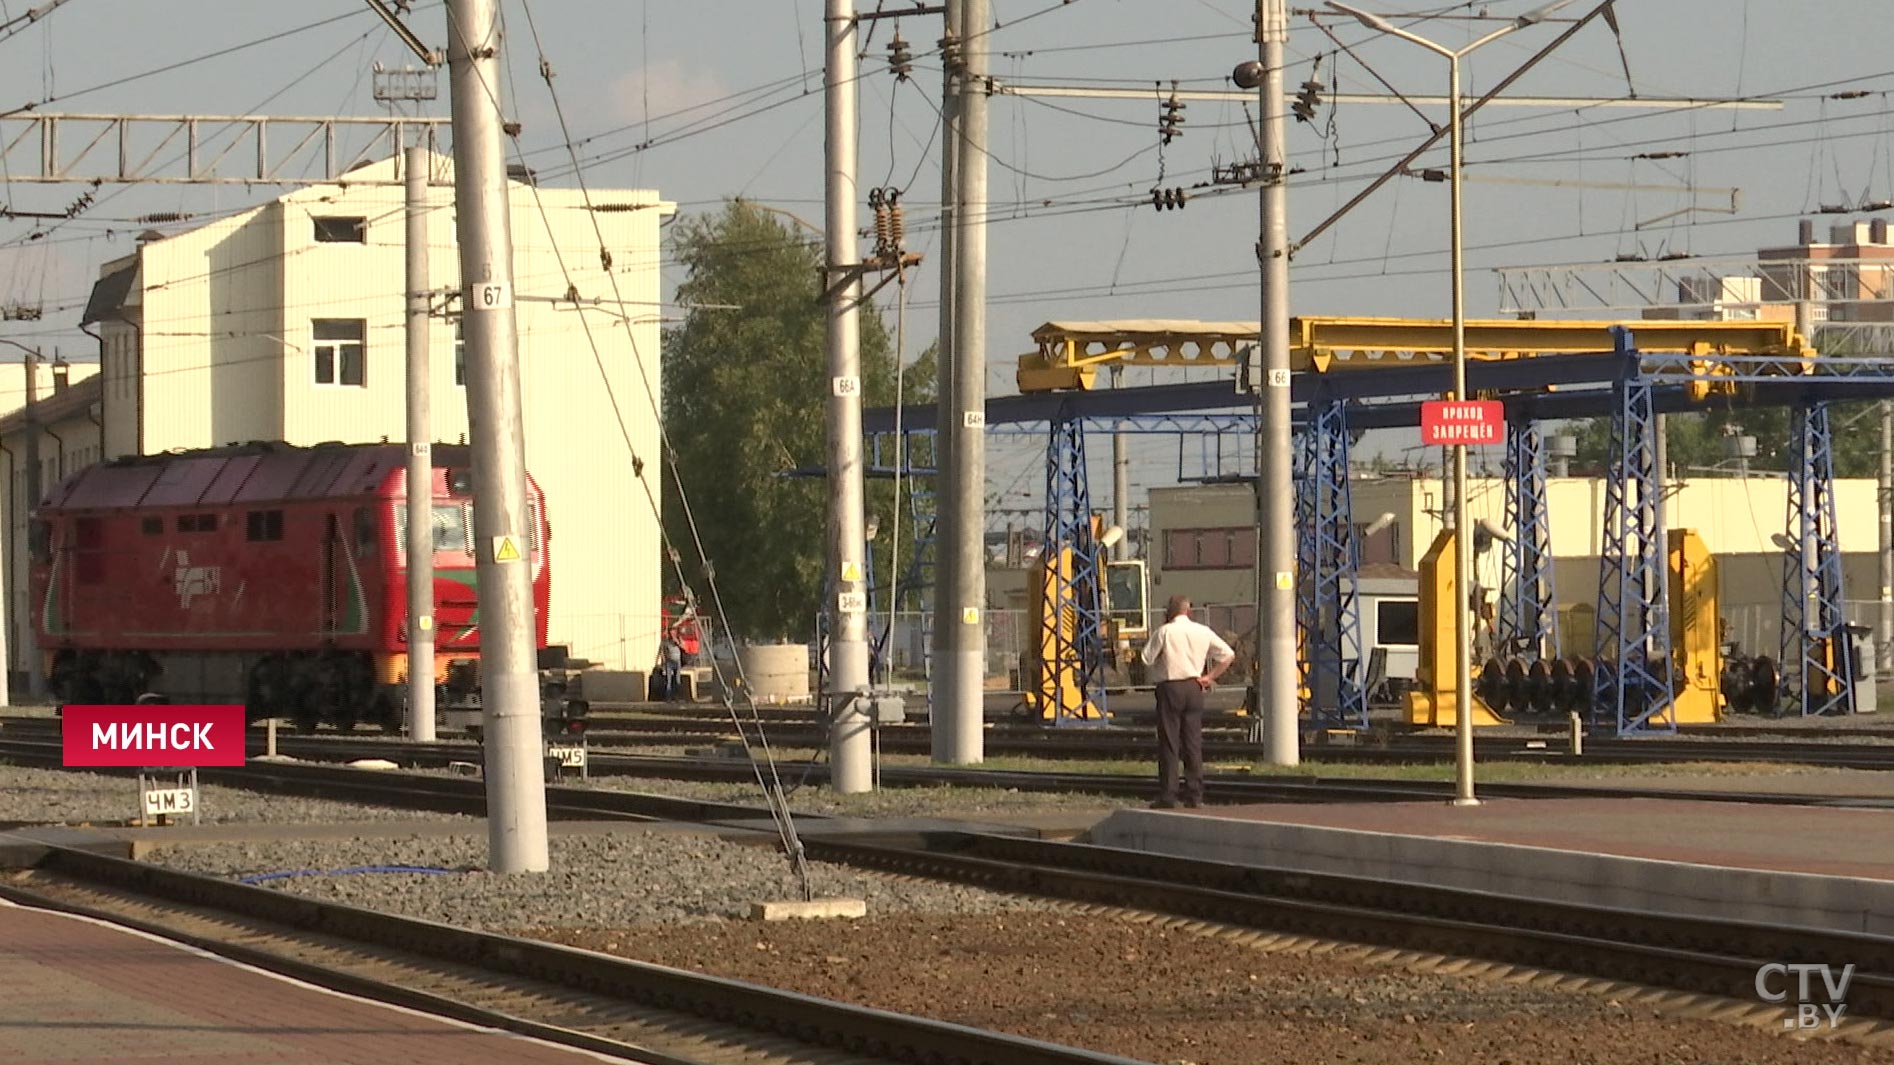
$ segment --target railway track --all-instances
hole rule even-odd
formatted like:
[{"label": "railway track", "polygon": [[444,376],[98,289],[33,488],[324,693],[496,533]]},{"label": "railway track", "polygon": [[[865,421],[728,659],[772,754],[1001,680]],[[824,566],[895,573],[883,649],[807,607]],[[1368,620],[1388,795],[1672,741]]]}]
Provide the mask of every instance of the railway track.
[{"label": "railway track", "polygon": [[1136,1065],[1127,1059],[914,1017],[529,940],[445,926],[64,848],[48,848],[31,872],[0,885],[0,895],[20,904],[76,913],[124,925],[330,989],[654,1065],[766,1065],[777,1062],[865,1065],[936,1061],[988,1065]]},{"label": "railway track", "polygon": [[[0,895],[28,904],[65,908],[131,925],[319,984],[516,1031],[609,1050],[636,1044],[650,1061],[704,1063],[703,1049],[778,1039],[821,1048],[829,1061],[1091,1062],[1119,1060],[827,1002],[530,941],[436,925],[50,846],[29,876],[0,886]],[[1847,1003],[1849,1023],[1865,1031],[1894,1016],[1894,938],[1615,910],[1617,909],[961,832],[811,838],[806,845],[814,859],[1055,899],[1085,907],[1187,919],[1200,930],[1224,929],[1250,941],[1323,940],[1386,948],[1397,956],[1465,958],[1590,977],[1641,987],[1719,996],[1765,1010],[1754,998],[1755,976],[1761,965],[1847,962],[1855,966]]]},{"label": "railway track", "polygon": [[[199,769],[204,783],[377,805],[485,816],[485,783],[473,777],[357,768],[336,764],[370,757],[420,769],[478,762],[480,749],[470,744],[418,744],[382,740],[306,737],[281,740],[278,749],[302,761],[253,761],[244,766]],[[1206,775],[1206,801],[1217,804],[1441,801],[1452,796],[1455,786],[1448,781],[1302,777],[1253,777],[1238,772]],[[547,786],[548,817],[557,820],[661,820],[736,823],[769,817],[766,806],[691,799],[617,789],[555,784]],[[1145,775],[891,766],[880,770],[883,786],[996,788],[1043,794],[1085,794],[1142,800],[1152,795],[1153,779]],[[1711,791],[1681,793],[1660,786],[1553,784],[1494,782],[1480,785],[1483,796],[1520,799],[1643,798],[1835,807],[1888,805],[1883,799],[1814,793]],[[594,774],[685,781],[754,784],[755,771],[746,760],[722,757],[698,758],[593,753],[589,761]],[[0,734],[0,759],[47,768],[61,768],[61,747],[53,740]],[[787,787],[824,784],[829,779],[826,764],[778,762],[779,774]]]}]

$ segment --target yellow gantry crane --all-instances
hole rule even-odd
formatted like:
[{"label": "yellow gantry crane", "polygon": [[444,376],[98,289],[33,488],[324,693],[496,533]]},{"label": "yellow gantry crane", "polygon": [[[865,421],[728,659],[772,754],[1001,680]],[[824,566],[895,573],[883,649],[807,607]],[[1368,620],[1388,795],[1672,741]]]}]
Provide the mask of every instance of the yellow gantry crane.
[{"label": "yellow gantry crane", "polygon": [[[1693,400],[1737,392],[1737,383],[1715,380],[1737,372],[1722,356],[1767,356],[1770,374],[1795,376],[1815,373],[1818,354],[1788,323],[1647,320],[1625,323],[1572,320],[1475,320],[1463,322],[1466,356],[1474,363],[1617,351],[1616,326],[1632,328],[1639,355],[1689,356],[1685,393]],[[1258,323],[1181,320],[1050,321],[1032,332],[1036,350],[1019,358],[1016,379],[1022,394],[1094,390],[1100,368],[1237,369],[1254,350],[1259,336]],[[1096,675],[1096,664],[1079,661],[1086,645],[1108,656],[1134,623],[1106,586],[1127,585],[1125,579],[1100,581],[1075,572],[1071,545],[1048,543],[1033,574],[1035,635],[1030,644],[1028,704],[1045,719],[1103,717],[1087,694],[1085,678]],[[1290,320],[1292,372],[1335,374],[1452,363],[1455,328],[1450,320],[1355,317],[1303,317]],[[1678,624],[1673,650],[1689,692],[1677,703],[1681,716],[1703,721],[1715,702],[1714,589],[1700,580],[1701,568],[1713,564],[1692,535],[1669,546]],[[1423,654],[1423,686],[1408,711],[1432,724],[1452,721],[1451,626],[1436,619],[1427,632],[1433,655]],[[1098,641],[1074,640],[1080,597],[1098,597],[1091,615],[1108,619]],[[1421,567],[1435,585],[1447,580],[1437,543]],[[1423,600],[1433,600],[1438,616],[1454,592],[1423,581]],[[1141,610],[1146,595],[1141,570],[1135,593],[1126,586],[1118,598],[1135,598]],[[1482,706],[1476,722],[1493,724],[1500,718]]]}]

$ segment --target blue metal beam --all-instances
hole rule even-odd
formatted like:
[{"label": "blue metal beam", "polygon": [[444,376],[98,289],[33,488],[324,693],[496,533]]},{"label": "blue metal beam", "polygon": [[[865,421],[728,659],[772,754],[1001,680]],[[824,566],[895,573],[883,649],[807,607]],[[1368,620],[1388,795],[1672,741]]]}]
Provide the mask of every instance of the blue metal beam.
[{"label": "blue metal beam", "polygon": [[1789,713],[1805,716],[1848,713],[1853,710],[1852,671],[1846,668],[1849,651],[1843,595],[1842,567],[1833,484],[1832,436],[1827,405],[1795,409],[1790,422],[1787,531],[1792,541],[1784,559],[1783,620],[1780,644],[1783,708]]},{"label": "blue metal beam", "polygon": [[1356,581],[1359,575],[1359,553],[1353,527],[1349,472],[1348,404],[1338,400],[1314,405],[1315,419],[1298,433],[1295,461],[1297,553],[1297,617],[1301,648],[1301,682],[1308,692],[1311,723],[1320,728],[1368,728],[1366,692],[1362,685],[1362,645]]},{"label": "blue metal beam", "polygon": [[[1636,362],[1627,356],[1614,390],[1620,404],[1611,424],[1610,464],[1606,484],[1596,648],[1600,657],[1594,676],[1593,723],[1612,728],[1620,735],[1675,730],[1665,537],[1655,442],[1655,416],[1650,382],[1636,371]],[[1632,334],[1622,328],[1613,331],[1625,355],[1631,354]]]},{"label": "blue metal beam", "polygon": [[[1058,726],[1109,724],[1104,677],[1104,635],[1101,602],[1103,552],[1092,533],[1084,431],[1077,416],[1054,420],[1047,448],[1044,521],[1041,561],[1047,568],[1053,588],[1052,601],[1043,605],[1041,621],[1044,631],[1036,636],[1036,645],[1045,650],[1041,662],[1040,690],[1049,694],[1055,711],[1051,724]],[[1096,720],[1068,713],[1060,697],[1059,671],[1072,669],[1075,686],[1100,710]],[[1069,574],[1059,563],[1064,549],[1072,551]]]},{"label": "blue metal beam", "polygon": [[1558,643],[1550,515],[1542,437],[1536,421],[1509,420],[1505,466],[1506,481],[1505,524],[1513,538],[1503,557],[1502,593],[1496,633],[1502,655],[1534,662],[1558,656]]}]

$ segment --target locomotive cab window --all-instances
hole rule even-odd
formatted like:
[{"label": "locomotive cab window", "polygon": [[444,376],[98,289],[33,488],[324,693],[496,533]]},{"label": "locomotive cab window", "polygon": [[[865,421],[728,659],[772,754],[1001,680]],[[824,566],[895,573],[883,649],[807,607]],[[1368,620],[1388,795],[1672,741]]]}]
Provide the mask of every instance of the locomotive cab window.
[{"label": "locomotive cab window", "polygon": [[370,558],[376,554],[379,539],[374,512],[366,508],[357,508],[353,516],[356,558],[361,559]]},{"label": "locomotive cab window", "polygon": [[148,536],[162,535],[164,526],[162,519],[157,517],[146,517],[141,520],[141,534]]},{"label": "locomotive cab window", "polygon": [[266,511],[252,511],[247,514],[246,537],[249,541],[262,542],[283,540],[283,510],[268,510]]},{"label": "locomotive cab window", "polygon": [[200,514],[180,515],[176,520],[176,530],[181,533],[192,532],[214,532],[218,527],[218,516],[214,514]]},{"label": "locomotive cab window", "polygon": [[29,551],[33,560],[42,564],[51,560],[51,528],[48,522],[41,520],[33,520],[29,527]]},{"label": "locomotive cab window", "polygon": [[[437,504],[431,508],[431,537],[434,551],[465,552],[472,550],[469,508],[466,504],[453,503]],[[402,551],[406,551],[408,512],[407,504],[396,504],[395,519]]]}]

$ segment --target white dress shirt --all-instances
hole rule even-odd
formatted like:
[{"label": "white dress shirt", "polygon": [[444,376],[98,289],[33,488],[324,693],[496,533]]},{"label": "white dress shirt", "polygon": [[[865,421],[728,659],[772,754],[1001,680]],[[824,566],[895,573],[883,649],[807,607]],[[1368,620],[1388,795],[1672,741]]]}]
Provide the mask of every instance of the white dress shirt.
[{"label": "white dress shirt", "polygon": [[1205,675],[1208,665],[1220,664],[1235,657],[1232,648],[1210,628],[1186,616],[1180,616],[1169,621],[1152,632],[1142,653],[1143,662],[1152,669],[1150,679],[1156,682],[1195,679]]}]

